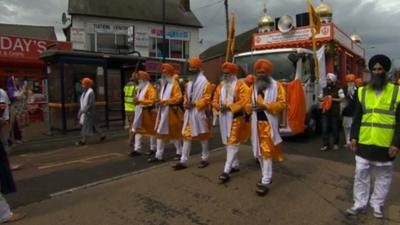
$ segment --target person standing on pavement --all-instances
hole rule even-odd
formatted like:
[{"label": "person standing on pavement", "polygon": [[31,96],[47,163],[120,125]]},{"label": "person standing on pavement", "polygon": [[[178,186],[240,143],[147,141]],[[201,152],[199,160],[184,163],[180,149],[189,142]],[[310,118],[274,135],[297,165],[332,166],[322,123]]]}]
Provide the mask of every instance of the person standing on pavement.
[{"label": "person standing on pavement", "polygon": [[125,85],[123,90],[124,92],[124,100],[125,120],[125,128],[128,129],[129,137],[129,146],[132,146],[134,138],[134,137],[131,130],[135,111],[134,97],[136,96],[137,88],[136,80],[135,76],[136,72],[134,72],[129,79],[128,83]]},{"label": "person standing on pavement", "polygon": [[134,148],[129,155],[132,157],[142,155],[142,142],[143,136],[149,136],[150,140],[150,149],[146,154],[151,155],[156,152],[156,139],[155,137],[156,133],[154,129],[155,123],[156,114],[155,109],[155,104],[157,100],[157,93],[154,87],[150,82],[150,76],[147,72],[143,71],[138,71],[137,74],[138,84],[137,93],[134,99],[134,103],[136,106],[135,114],[132,126],[132,131],[134,134],[135,139]]},{"label": "person standing on pavement", "polygon": [[[358,89],[354,119],[351,131],[351,144],[350,148],[355,154],[356,165],[354,183],[354,205],[345,212],[351,215],[366,212],[368,201],[373,210],[373,215],[377,218],[383,218],[383,213],[382,209],[391,184],[393,172],[393,162],[400,150],[400,99],[399,86],[393,84],[388,81],[387,73],[391,67],[391,61],[386,55],[375,55],[369,61],[368,66],[371,73],[371,79],[367,85]],[[375,167],[375,181],[373,193],[370,198],[371,167]]]},{"label": "person standing on pavement", "polygon": [[[4,199],[3,194],[7,194],[16,192],[16,187],[13,176],[11,172],[10,166],[7,154],[2,141],[0,141],[0,184],[1,188],[0,199],[0,223],[13,222],[21,219],[25,217],[25,213],[12,213],[8,204],[6,200]],[[0,105],[0,133],[3,134],[3,129],[9,124],[3,119],[9,117],[8,115],[3,115],[8,113],[8,103],[3,102],[5,91],[0,89],[1,100]]]},{"label": "person standing on pavement", "polygon": [[208,141],[210,137],[211,122],[207,115],[207,111],[211,103],[211,95],[212,93],[211,86],[204,74],[202,70],[202,61],[197,57],[192,57],[189,61],[188,69],[189,75],[188,74],[189,81],[187,84],[184,96],[184,106],[185,110],[183,120],[182,134],[183,138],[183,144],[182,155],[179,162],[172,167],[176,170],[179,170],[187,168],[186,163],[189,159],[191,148],[192,141],[200,141],[202,149],[201,157],[201,161],[198,167],[203,169],[209,165],[208,157],[209,157]]},{"label": "person standing on pavement", "polygon": [[80,125],[82,126],[81,131],[81,140],[75,143],[78,145],[85,145],[87,140],[87,136],[92,136],[95,134],[100,136],[100,141],[104,141],[106,137],[104,133],[99,129],[96,123],[96,103],[94,90],[92,88],[93,82],[90,78],[86,77],[82,79],[82,84],[83,92],[80,98],[80,108],[78,113],[78,117]]},{"label": "person standing on pavement", "polygon": [[[10,101],[7,94],[4,90],[0,88],[0,124],[1,128],[0,131],[0,135],[1,141],[5,150],[9,155],[11,148],[8,141],[10,130],[10,124],[9,126],[10,114],[9,107]],[[13,170],[11,171],[20,169],[23,166],[20,164],[10,164],[10,169]]]},{"label": "person standing on pavement", "polygon": [[[337,83],[337,76],[331,73],[327,73],[327,87],[323,88],[323,90],[319,97],[320,101],[323,102],[322,113],[322,146],[320,150],[324,151],[328,150],[330,142],[330,133],[333,137],[333,150],[339,150],[339,131],[340,109],[340,103],[344,100],[345,96],[343,91]],[[325,103],[329,103],[330,107],[326,108],[324,107]]]},{"label": "person standing on pavement", "polygon": [[10,107],[10,140],[18,144],[22,143],[22,132],[20,124],[21,118],[26,116],[27,87],[25,85],[21,85],[19,79],[12,76],[7,79],[7,94],[11,102]]},{"label": "person standing on pavement", "polygon": [[221,67],[223,80],[217,88],[212,103],[214,109],[220,112],[219,115],[219,120],[222,143],[226,146],[227,155],[223,173],[217,178],[223,182],[229,181],[231,173],[239,171],[239,162],[237,154],[241,144],[247,141],[250,133],[249,127],[245,119],[245,114],[244,109],[245,105],[249,103],[250,99],[250,90],[244,82],[237,79],[237,74],[239,69],[236,64],[225,62]]},{"label": "person standing on pavement", "polygon": [[258,59],[254,65],[254,71],[256,75],[256,79],[254,85],[251,86],[251,103],[246,104],[246,112],[251,115],[251,132],[252,146],[254,157],[258,159],[262,174],[262,178],[260,182],[257,183],[256,193],[262,196],[268,193],[272,178],[272,160],[281,161],[283,160],[283,154],[280,144],[282,140],[279,133],[279,120],[278,115],[286,106],[286,100],[284,87],[278,82],[271,77],[273,66],[271,62],[265,59]]},{"label": "person standing on pavement", "polygon": [[345,147],[348,147],[350,144],[350,132],[354,114],[356,99],[357,88],[355,85],[355,80],[356,78],[354,74],[350,74],[346,75],[346,87],[344,90],[345,98],[344,105],[342,113],[342,120],[345,137]]},{"label": "person standing on pavement", "polygon": [[178,140],[182,138],[180,130],[182,129],[182,121],[183,113],[181,109],[180,104],[182,101],[182,93],[178,82],[171,77],[174,75],[175,69],[172,65],[165,63],[162,66],[162,74],[161,89],[159,95],[158,107],[158,111],[156,119],[155,128],[157,140],[157,148],[155,156],[148,159],[148,163],[163,162],[165,144],[167,141]]}]

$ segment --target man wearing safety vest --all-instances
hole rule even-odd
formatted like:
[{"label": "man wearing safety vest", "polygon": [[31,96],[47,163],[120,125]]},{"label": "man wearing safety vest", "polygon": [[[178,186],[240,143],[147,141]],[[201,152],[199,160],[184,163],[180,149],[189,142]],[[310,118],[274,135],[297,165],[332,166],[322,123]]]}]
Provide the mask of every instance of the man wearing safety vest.
[{"label": "man wearing safety vest", "polygon": [[131,131],[131,127],[133,122],[135,110],[134,98],[136,95],[137,87],[136,82],[135,73],[132,73],[128,83],[125,85],[123,90],[124,92],[124,100],[125,120],[125,128],[129,129],[129,144],[131,145],[133,141],[133,137],[131,137],[132,133]]},{"label": "man wearing safety vest", "polygon": [[[379,218],[383,218],[382,208],[384,204],[392,180],[393,166],[393,161],[398,153],[400,146],[400,99],[399,86],[393,84],[388,82],[387,73],[391,67],[391,61],[386,55],[375,55],[370,60],[368,66],[371,73],[371,79],[368,85],[359,88],[357,94],[357,99],[354,118],[351,130],[351,144],[350,148],[355,154],[356,165],[354,183],[354,205],[346,211],[348,215],[353,215],[366,212],[368,201],[373,210],[374,217]],[[373,193],[370,198],[370,189],[371,167],[375,167],[375,181]]]}]

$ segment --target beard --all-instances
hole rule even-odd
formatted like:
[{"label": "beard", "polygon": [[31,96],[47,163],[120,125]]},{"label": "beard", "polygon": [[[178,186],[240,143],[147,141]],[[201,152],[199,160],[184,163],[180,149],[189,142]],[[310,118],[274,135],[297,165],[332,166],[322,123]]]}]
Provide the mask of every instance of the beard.
[{"label": "beard", "polygon": [[384,88],[388,81],[387,81],[385,73],[380,75],[372,75],[369,84],[372,88],[374,90],[380,91]]},{"label": "beard", "polygon": [[187,77],[189,81],[193,81],[197,78],[197,74],[189,74]]},{"label": "beard", "polygon": [[270,86],[272,82],[271,78],[266,76],[258,76],[256,79],[255,85],[258,91],[262,91],[268,89]]},{"label": "beard", "polygon": [[139,80],[138,83],[138,88],[140,91],[143,87],[144,89],[144,87],[146,83],[144,80]]},{"label": "beard", "polygon": [[355,85],[354,87],[354,84],[350,84],[350,82],[347,86],[347,92],[349,95],[353,95],[355,90],[354,89]]}]

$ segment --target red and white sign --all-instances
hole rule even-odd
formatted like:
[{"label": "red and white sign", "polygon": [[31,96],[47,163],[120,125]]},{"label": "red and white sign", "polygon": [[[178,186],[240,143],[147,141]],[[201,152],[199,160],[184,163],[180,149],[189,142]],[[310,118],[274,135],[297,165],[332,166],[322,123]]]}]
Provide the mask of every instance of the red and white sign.
[{"label": "red and white sign", "polygon": [[20,37],[6,36],[0,35],[0,58],[4,57],[5,58],[16,58],[33,59],[37,60],[40,53],[42,53],[47,47],[51,46],[56,45],[58,49],[69,50],[73,49],[71,43],[65,42],[61,42],[50,40],[42,40],[27,38]]},{"label": "red and white sign", "polygon": [[[268,45],[273,45],[287,42],[304,41],[310,40],[311,36],[311,31],[309,27],[305,27],[303,28],[298,28],[290,32],[291,33],[284,34],[279,31],[267,32],[269,33],[256,34],[254,37],[254,46],[255,48],[262,47],[264,48],[270,46]],[[318,39],[331,38],[332,36],[332,30],[330,25],[325,25],[321,27],[320,35],[319,33],[316,37]]]}]

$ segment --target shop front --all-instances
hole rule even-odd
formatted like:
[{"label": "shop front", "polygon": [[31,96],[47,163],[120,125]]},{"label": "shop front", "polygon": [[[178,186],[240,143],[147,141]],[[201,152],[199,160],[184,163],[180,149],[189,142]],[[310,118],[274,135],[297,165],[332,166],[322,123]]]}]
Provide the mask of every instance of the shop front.
[{"label": "shop front", "polygon": [[49,48],[69,50],[73,49],[71,43],[65,42],[60,42],[52,40],[44,40],[29,38],[13,36],[0,35],[0,87],[6,90],[6,82],[9,77],[13,76],[19,80],[24,84],[28,86],[29,93],[28,103],[27,105],[30,117],[30,121],[42,120],[43,115],[42,110],[43,106],[46,102],[47,97],[45,94],[45,64],[38,58],[39,54]]}]

